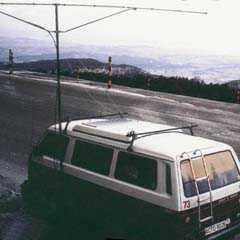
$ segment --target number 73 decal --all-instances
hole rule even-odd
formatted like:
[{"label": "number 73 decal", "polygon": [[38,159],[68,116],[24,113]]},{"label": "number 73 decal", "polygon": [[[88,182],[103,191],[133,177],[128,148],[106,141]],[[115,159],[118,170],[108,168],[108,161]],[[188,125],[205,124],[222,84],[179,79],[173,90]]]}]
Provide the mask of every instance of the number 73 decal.
[{"label": "number 73 decal", "polygon": [[183,201],[183,208],[185,209],[189,209],[190,207],[190,201],[189,200],[187,201]]}]

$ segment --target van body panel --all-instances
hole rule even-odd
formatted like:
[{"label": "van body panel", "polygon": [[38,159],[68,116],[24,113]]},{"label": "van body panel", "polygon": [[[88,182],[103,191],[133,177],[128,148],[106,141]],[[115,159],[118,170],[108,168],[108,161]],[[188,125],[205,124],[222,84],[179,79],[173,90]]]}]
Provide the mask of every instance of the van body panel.
[{"label": "van body panel", "polygon": [[[30,170],[29,180],[30,184],[28,192],[24,194],[25,198],[29,202],[33,201],[40,211],[43,209],[50,211],[51,204],[42,207],[38,201],[45,197],[46,201],[55,203],[56,205],[60,204],[65,213],[64,219],[68,219],[68,216],[76,222],[83,218],[85,220],[96,220],[102,228],[107,228],[108,234],[112,231],[122,232],[126,231],[126,234],[132,231],[136,232],[138,228],[138,237],[143,235],[143,239],[148,238],[149,234],[156,234],[153,240],[160,236],[166,239],[173,239],[178,235],[172,227],[176,225],[174,215],[175,211],[169,211],[154,200],[160,199],[158,195],[155,197],[151,195],[151,199],[146,199],[142,191],[133,190],[133,188],[126,190],[123,185],[118,185],[118,183],[108,181],[108,184],[102,184],[103,177],[100,184],[98,176],[90,176],[93,178],[89,180],[89,174],[86,172],[79,173],[76,169],[69,168],[67,164],[64,167],[64,172],[56,171],[58,163],[49,161],[46,157],[39,161],[31,161],[29,166]],[[116,191],[117,186],[122,188]],[[54,205],[53,210],[59,207]],[[79,177],[81,174],[81,180]],[[31,197],[33,193],[34,197]]]},{"label": "van body panel", "polygon": [[[108,188],[114,191],[120,192],[129,196],[143,200],[153,204],[159,206],[173,210],[177,210],[177,204],[172,204],[177,201],[172,201],[170,196],[168,194],[160,193],[143,188],[112,178],[108,176],[104,176],[72,165],[73,164],[63,163],[63,172],[67,174],[75,177],[92,183],[103,187]],[[36,157],[33,161],[43,165],[49,168],[60,170],[60,164],[58,160],[55,160],[46,156],[42,157]]]}]

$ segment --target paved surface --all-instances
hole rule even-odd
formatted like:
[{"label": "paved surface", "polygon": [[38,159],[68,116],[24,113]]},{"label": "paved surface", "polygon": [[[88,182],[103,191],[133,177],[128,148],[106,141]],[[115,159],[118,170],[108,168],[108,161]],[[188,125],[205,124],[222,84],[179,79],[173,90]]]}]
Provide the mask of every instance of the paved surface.
[{"label": "paved surface", "polygon": [[[176,126],[194,124],[200,125],[195,131],[197,135],[224,142],[233,146],[240,157],[240,105],[206,100],[202,99],[149,91],[132,89],[125,87],[118,87],[113,85],[113,89],[109,90],[104,85],[92,83],[84,80],[75,81],[71,79],[63,79],[62,83],[63,105],[64,117],[79,118],[117,112],[128,112],[133,117]],[[49,125],[54,123],[54,114],[56,83],[54,78],[42,75],[38,75],[27,72],[19,72],[12,76],[0,71],[0,154],[2,160],[0,160],[0,200],[9,198],[18,194],[20,184],[27,178],[27,158],[33,143],[37,141],[44,131]],[[20,214],[19,218],[13,217],[7,214],[8,224],[3,224],[7,216],[0,215],[0,229],[3,239],[24,239],[22,231],[13,238],[11,234],[6,235],[6,227],[10,229],[17,225],[19,228],[31,225],[27,219],[21,220],[24,217]],[[20,219],[21,224],[19,225],[19,221],[12,219]],[[236,235],[234,239],[240,239]]]}]

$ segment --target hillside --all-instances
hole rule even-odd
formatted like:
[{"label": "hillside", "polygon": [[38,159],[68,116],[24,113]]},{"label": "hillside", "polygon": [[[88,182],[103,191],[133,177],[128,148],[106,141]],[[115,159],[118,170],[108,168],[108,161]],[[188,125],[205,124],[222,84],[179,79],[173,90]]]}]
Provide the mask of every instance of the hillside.
[{"label": "hillside", "polygon": [[[159,92],[165,92],[188,96],[204,98],[228,102],[236,102],[235,91],[229,86],[225,84],[208,84],[197,78],[173,77],[169,77],[161,75],[155,75],[148,73],[137,67],[130,65],[118,64],[120,65],[113,64],[113,84],[121,85],[135,88],[146,89]],[[61,59],[61,75],[72,77],[77,77],[77,69],[79,66],[80,72],[79,78],[83,79],[93,81],[106,83],[108,78],[108,64],[92,59],[89,58],[85,59]],[[56,60],[44,60],[40,61],[19,63],[15,63],[15,70],[25,70],[44,73],[53,74],[55,73],[56,64]],[[7,69],[7,65],[0,64],[0,69]]]},{"label": "hillside", "polygon": [[[76,72],[79,67],[80,71],[81,72],[86,72],[101,73],[106,74],[108,70],[108,64],[106,63],[101,62],[97,60],[89,58],[85,58],[87,59],[63,59],[60,61],[62,70],[62,74],[68,75],[72,75]],[[55,71],[56,65],[56,61],[54,60],[42,60],[38,61],[18,63],[15,63],[14,68],[17,70],[24,70],[40,72],[49,73],[54,73]],[[113,64],[112,66],[113,74],[116,75],[133,75],[142,74],[145,72],[144,71],[137,67],[130,65],[122,64],[116,65],[118,64]],[[3,63],[0,63],[0,68],[2,69],[6,69],[7,65]]]},{"label": "hillside", "polygon": [[[163,75],[168,77],[175,76],[179,76],[187,78],[198,78],[202,80],[206,83],[225,83],[239,78],[240,61],[240,57],[235,56],[221,55],[199,52],[189,52],[166,49],[160,46],[155,46],[139,45],[135,46],[131,45],[110,45],[112,46],[95,45],[67,44],[63,42],[61,45],[61,59],[73,59],[91,58],[103,62],[107,61],[108,56],[112,56],[114,64],[119,64],[123,63],[135,66],[153,74]],[[55,50],[52,43],[49,41],[43,41],[38,39],[20,38],[13,38],[0,36],[0,61],[5,62],[8,58],[8,48],[13,50],[16,62],[29,62],[42,60],[55,59]]]}]

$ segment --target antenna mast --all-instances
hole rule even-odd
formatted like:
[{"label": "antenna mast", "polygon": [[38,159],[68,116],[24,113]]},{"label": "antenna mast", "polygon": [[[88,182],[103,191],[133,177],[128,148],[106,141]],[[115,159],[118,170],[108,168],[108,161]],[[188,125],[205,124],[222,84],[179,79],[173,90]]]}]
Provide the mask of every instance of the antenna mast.
[{"label": "antenna mast", "polygon": [[58,118],[59,129],[60,135],[62,132],[62,117],[61,100],[61,91],[60,74],[60,61],[59,44],[59,19],[58,10],[58,6],[59,5],[55,4],[55,22],[56,32],[55,30],[56,38],[56,63],[57,67],[56,71],[57,81],[57,96]]}]

